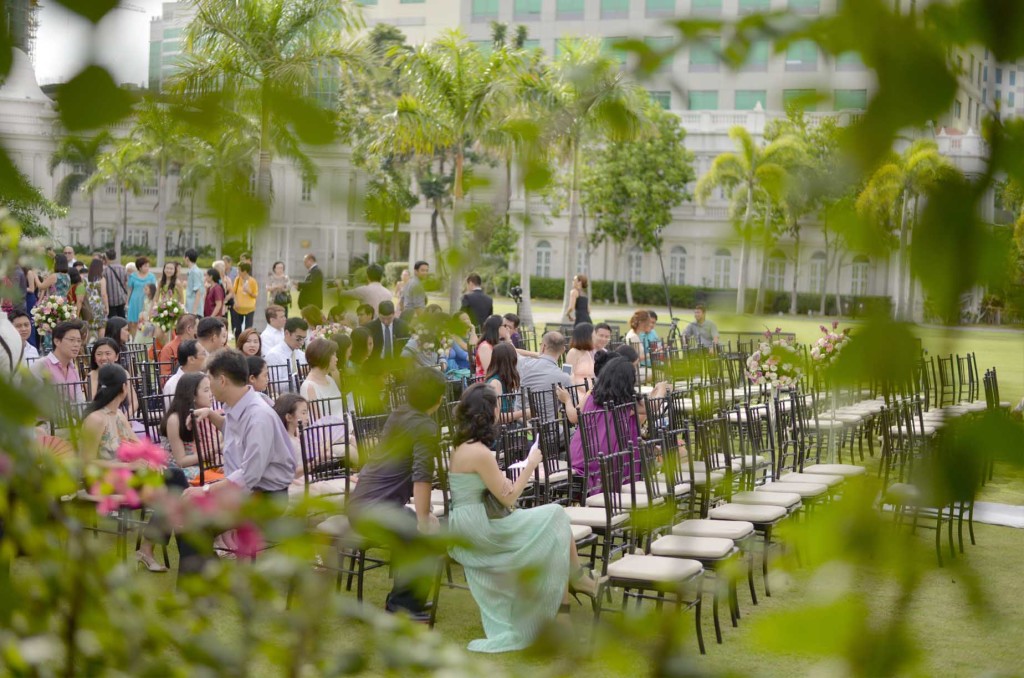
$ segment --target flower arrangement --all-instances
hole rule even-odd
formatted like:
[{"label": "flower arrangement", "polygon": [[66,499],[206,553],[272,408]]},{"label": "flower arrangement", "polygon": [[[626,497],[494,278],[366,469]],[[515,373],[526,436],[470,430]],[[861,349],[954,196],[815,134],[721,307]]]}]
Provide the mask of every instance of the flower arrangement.
[{"label": "flower arrangement", "polygon": [[95,480],[90,486],[89,494],[97,498],[97,512],[102,515],[108,514],[122,506],[137,508],[142,504],[141,491],[148,487],[157,487],[163,485],[163,471],[168,463],[168,456],[166,451],[144,438],[137,442],[126,442],[121,444],[116,452],[117,460],[133,467],[123,466],[106,469],[102,477]]},{"label": "flower arrangement", "polygon": [[157,304],[153,311],[152,322],[166,333],[170,333],[185,312],[184,306],[177,299],[172,297]]},{"label": "flower arrangement", "polygon": [[823,335],[814,345],[811,349],[810,354],[813,362],[824,366],[828,366],[834,363],[843,347],[849,342],[849,329],[838,332],[838,321],[834,321],[830,329],[823,325],[819,327]]},{"label": "flower arrangement", "polygon": [[74,319],[76,315],[74,305],[70,303],[63,297],[56,295],[51,295],[37,302],[32,311],[33,320],[39,332],[45,334],[50,334],[58,323]]},{"label": "flower arrangement", "polygon": [[781,336],[781,328],[776,328],[773,332],[769,330],[764,333],[764,338],[754,352],[746,360],[746,375],[752,384],[786,388],[795,385],[801,377],[800,356],[796,348]]}]

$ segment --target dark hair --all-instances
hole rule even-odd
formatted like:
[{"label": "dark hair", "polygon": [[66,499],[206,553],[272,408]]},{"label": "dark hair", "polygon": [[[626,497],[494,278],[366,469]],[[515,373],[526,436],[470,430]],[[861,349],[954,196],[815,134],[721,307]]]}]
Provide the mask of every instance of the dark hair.
[{"label": "dark hair", "polygon": [[300,329],[309,331],[309,324],[303,318],[291,317],[286,322],[284,329],[285,332],[290,333],[294,333],[295,331]]},{"label": "dark hair", "polygon": [[69,269],[69,265],[67,257],[62,253],[54,255],[54,273],[68,273]]},{"label": "dark hair", "polygon": [[[324,324],[324,316],[322,311],[319,307],[312,305],[308,305],[303,307],[300,312],[301,318],[307,322],[309,326],[319,326]],[[286,331],[295,331],[293,330],[288,330],[287,325],[286,326]]]},{"label": "dark hair", "polygon": [[510,343],[499,343],[494,347],[486,375],[487,382],[496,375],[503,388],[505,393],[513,393],[519,389],[520,377],[517,368],[517,351]]},{"label": "dark hair", "polygon": [[485,341],[494,346],[498,345],[500,340],[499,331],[502,325],[502,317],[497,315],[490,315],[482,324],[482,330],[480,339],[481,343]]},{"label": "dark hair", "polygon": [[694,306],[694,310],[699,310],[706,311],[706,307],[704,303],[700,302]]},{"label": "dark hair", "polygon": [[124,385],[128,382],[128,375],[125,369],[117,363],[102,366],[97,373],[97,389],[92,402],[88,406],[85,412],[86,416],[110,404],[122,393]]},{"label": "dark hair", "polygon": [[314,263],[317,261],[316,256],[312,253],[307,253],[304,257],[304,259],[308,259],[314,262]]},{"label": "dark hair", "polygon": [[207,378],[206,374],[202,372],[182,374],[176,385],[172,400],[168,406],[164,416],[161,420],[159,431],[162,436],[167,436],[167,424],[172,414],[178,414],[178,432],[183,442],[188,443],[195,441],[193,428],[186,425],[189,417],[195,406],[195,400],[199,386],[203,380]]},{"label": "dark hair", "polygon": [[422,260],[418,260],[415,264],[413,268],[414,271],[416,271],[422,266],[429,266],[428,262]]},{"label": "dark hair", "polygon": [[446,380],[443,374],[437,370],[429,368],[421,367],[413,370],[406,379],[408,403],[414,409],[421,412],[425,412],[439,403],[446,390]]},{"label": "dark hair", "polygon": [[265,359],[258,355],[254,356],[250,356],[246,357],[246,361],[247,365],[249,378],[257,377],[267,366]]},{"label": "dark hair", "polygon": [[215,335],[219,335],[223,330],[225,325],[221,319],[213,317],[205,317],[199,320],[197,327],[197,337],[203,339],[207,339]]},{"label": "dark hair", "polygon": [[25,311],[18,309],[14,309],[7,314],[8,320],[13,323],[17,319],[23,317],[29,318],[30,323],[32,319],[30,315]]},{"label": "dark hair", "polygon": [[252,257],[252,256],[251,252],[246,251],[239,254],[239,259],[246,259],[250,261],[251,261]]},{"label": "dark hair", "polygon": [[607,330],[612,333],[612,329],[611,327],[608,323],[602,322],[603,323],[599,323],[594,326],[594,330],[602,329]]},{"label": "dark hair", "polygon": [[582,322],[575,325],[573,329],[570,343],[570,347],[578,350],[585,351],[593,350],[593,338],[594,328],[592,324],[586,322]]},{"label": "dark hair", "polygon": [[614,359],[624,357],[615,351],[601,351],[594,356],[594,371],[595,377],[598,377],[606,364]]},{"label": "dark hair", "polygon": [[378,306],[378,314],[381,316],[391,315],[395,313],[394,302],[387,300],[381,302]]},{"label": "dark hair", "polygon": [[509,312],[511,313],[507,313],[502,317],[506,320],[514,324],[517,329],[521,323],[519,316],[514,313]]},{"label": "dark hair", "polygon": [[148,292],[151,299],[155,299],[157,294],[158,289],[156,284],[149,283],[145,287],[145,291]]},{"label": "dark hair", "polygon": [[103,278],[104,270],[103,263],[101,259],[94,258],[90,263],[88,269],[87,278],[89,282],[96,282]]},{"label": "dark hair", "polygon": [[138,272],[141,274],[142,267],[150,263],[149,258],[145,256],[140,256],[135,260],[135,264]]},{"label": "dark hair", "polygon": [[236,349],[225,348],[214,353],[209,359],[207,365],[207,372],[211,377],[223,375],[233,384],[237,386],[244,386],[248,384],[249,371],[246,356]]},{"label": "dark hair", "polygon": [[260,348],[262,351],[262,340],[260,335],[255,328],[250,327],[241,332],[236,338],[236,347],[238,350],[242,350],[244,345],[251,336],[255,335],[260,342]]},{"label": "dark hair", "polygon": [[317,338],[306,347],[305,352],[306,360],[310,366],[324,370],[328,369],[330,364],[330,358],[337,355],[338,346],[334,341],[322,338]]},{"label": "dark hair", "polygon": [[455,411],[455,430],[453,436],[453,445],[457,446],[467,442],[478,442],[490,447],[496,438],[495,413],[497,405],[497,397],[493,390],[485,384],[479,383],[472,385],[463,392]]},{"label": "dark hair", "polygon": [[267,306],[265,310],[265,318],[268,323],[277,316],[278,313],[284,314],[285,310],[283,306],[272,304]]},{"label": "dark hair", "polygon": [[177,356],[178,362],[181,367],[184,367],[187,363],[189,358],[197,357],[200,345],[198,340],[185,340],[179,344]]},{"label": "dark hair", "polygon": [[179,271],[179,264],[176,262],[165,262],[164,269],[166,269],[167,264],[171,264],[174,268],[174,272],[170,278],[167,277],[165,270],[161,271],[161,278],[159,284],[159,290],[175,289],[177,282],[177,278]]},{"label": "dark hair", "polygon": [[216,268],[211,267],[207,271],[207,275],[209,275],[213,282],[219,284],[221,279],[221,276],[219,272]]},{"label": "dark hair", "polygon": [[252,269],[251,263],[244,262],[243,263],[239,263],[238,268],[240,272],[244,272],[251,275]]},{"label": "dark hair", "polygon": [[636,401],[635,385],[636,381],[636,370],[632,363],[621,355],[612,359],[605,364],[591,394],[592,398],[597,405],[618,405]]},{"label": "dark hair", "polygon": [[648,310],[648,316],[649,314],[651,320],[657,321],[658,316],[656,312],[653,310]]},{"label": "dark hair", "polygon": [[105,252],[105,258],[108,262],[117,261],[117,254],[115,249],[110,249]]},{"label": "dark hair", "polygon": [[125,347],[120,338],[122,330],[129,325],[128,324],[127,320],[120,317],[115,316],[108,318],[105,328],[105,337],[112,339],[120,345],[121,351]]},{"label": "dark hair", "polygon": [[284,266],[284,262],[282,261],[275,261],[272,266],[271,269],[271,274],[278,264]]},{"label": "dark hair", "polygon": [[332,336],[331,339],[337,344],[337,354],[341,369],[344,369],[345,361],[347,361],[346,353],[350,353],[353,346],[352,340],[350,336],[344,333],[339,333]]},{"label": "dark hair", "polygon": [[378,264],[372,264],[367,268],[366,273],[367,279],[372,282],[379,282],[382,280],[384,273],[384,269]]},{"label": "dark hair", "polygon": [[634,363],[639,359],[639,355],[635,349],[627,344],[620,346],[615,349],[614,353],[627,359],[630,363]]},{"label": "dark hair", "polygon": [[482,280],[479,274],[475,273],[471,273],[467,277],[466,281],[472,285],[481,286],[482,284]]},{"label": "dark hair", "polygon": [[76,267],[71,267],[68,272],[69,277],[72,288],[78,285],[82,282],[82,276],[80,270]]},{"label": "dark hair", "polygon": [[90,349],[90,370],[100,369],[96,362],[95,356],[97,349],[103,346],[109,347],[113,349],[117,358],[119,358],[121,351],[120,346],[113,340],[107,337],[101,337],[94,342]]},{"label": "dark hair", "polygon": [[302,396],[296,393],[284,393],[277,398],[274,403],[273,408],[280,418],[287,431],[287,415],[294,415],[297,407],[301,403],[306,403],[308,406],[308,401]]},{"label": "dark hair", "polygon": [[359,305],[356,310],[357,315],[367,315],[373,318],[374,314],[374,311],[371,305],[365,303]]},{"label": "dark hair", "polygon": [[648,311],[642,309],[637,311],[630,317],[629,324],[630,328],[636,331],[642,323],[646,323],[650,318]]},{"label": "dark hair", "polygon": [[185,255],[184,253],[185,258],[194,264],[196,263],[198,258],[198,254],[196,250],[192,248],[186,250]]},{"label": "dark hair", "polygon": [[198,318],[196,315],[189,313],[184,313],[178,320],[175,326],[175,334],[180,335],[189,329],[188,328],[196,325]]},{"label": "dark hair", "polygon": [[369,331],[364,326],[353,329],[350,338],[352,345],[352,350],[350,360],[357,365],[363,363],[369,356],[369,351],[368,344],[371,338]]}]

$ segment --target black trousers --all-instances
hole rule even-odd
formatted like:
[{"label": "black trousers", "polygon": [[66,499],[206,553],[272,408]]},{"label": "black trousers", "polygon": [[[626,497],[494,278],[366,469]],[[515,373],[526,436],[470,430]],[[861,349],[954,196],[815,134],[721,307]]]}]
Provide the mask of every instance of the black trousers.
[{"label": "black trousers", "polygon": [[126,306],[124,303],[119,305],[110,305],[108,317],[117,317],[126,318]]},{"label": "black trousers", "polygon": [[[392,551],[392,570],[395,574],[393,587],[386,599],[386,608],[390,611],[404,610],[414,613],[425,613],[429,592],[430,584],[402,572],[402,549],[395,547]],[[387,521],[387,526],[394,531],[401,542],[410,542],[419,537],[415,511],[405,506],[401,507],[400,513],[394,510],[399,508],[389,505],[386,507],[402,517],[400,519]],[[360,520],[372,521],[373,517],[372,507],[359,508],[350,506],[350,517],[353,526],[357,531]]]}]

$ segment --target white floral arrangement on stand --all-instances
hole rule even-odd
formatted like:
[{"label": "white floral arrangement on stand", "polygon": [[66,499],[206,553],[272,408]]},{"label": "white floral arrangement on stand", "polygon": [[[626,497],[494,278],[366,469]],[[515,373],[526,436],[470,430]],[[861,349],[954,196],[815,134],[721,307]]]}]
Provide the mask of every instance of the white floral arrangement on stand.
[{"label": "white floral arrangement on stand", "polygon": [[833,321],[831,329],[821,324],[820,329],[823,335],[812,347],[810,353],[811,358],[814,363],[823,367],[827,367],[834,363],[842,349],[849,341],[849,328],[838,332],[838,321]]},{"label": "white floral arrangement on stand", "polygon": [[184,315],[185,311],[184,305],[175,298],[171,298],[159,303],[153,310],[153,315],[152,322],[166,333],[170,333],[176,325],[179,319]]},{"label": "white floral arrangement on stand", "polygon": [[803,373],[800,354],[793,344],[781,336],[781,328],[777,328],[773,331],[766,331],[757,349],[746,360],[746,375],[752,384],[759,386],[767,386],[773,389],[789,388],[797,384]]},{"label": "white floral arrangement on stand", "polygon": [[38,301],[32,311],[32,316],[38,332],[49,336],[57,324],[77,318],[74,305],[70,303],[63,297],[56,295],[51,295]]}]

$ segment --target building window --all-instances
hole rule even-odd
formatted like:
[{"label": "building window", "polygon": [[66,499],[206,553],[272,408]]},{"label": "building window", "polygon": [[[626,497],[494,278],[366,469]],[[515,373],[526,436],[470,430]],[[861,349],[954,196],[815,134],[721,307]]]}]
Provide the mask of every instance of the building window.
[{"label": "building window", "polygon": [[1007,102],[1008,108],[1013,109],[1015,106],[1015,92],[1009,91],[1007,97]]},{"label": "building window", "polygon": [[994,100],[997,104],[998,103],[1002,100],[1002,95],[1001,90],[996,89],[994,93]]},{"label": "building window", "polygon": [[998,84],[1002,84],[1002,69],[1000,68],[996,68],[995,71],[995,83]]},{"label": "building window", "polygon": [[514,18],[516,21],[535,22],[540,20],[542,0],[515,0],[514,7]]},{"label": "building window", "polygon": [[499,16],[499,0],[472,0],[471,13],[471,21],[474,23],[485,23],[489,21],[497,20]]},{"label": "building window", "polygon": [[546,240],[542,240],[537,243],[535,250],[535,267],[534,274],[538,277],[551,277],[551,271],[552,251],[550,243]]},{"label": "building window", "polygon": [[767,263],[767,289],[775,291],[781,291],[785,289],[786,259],[782,252],[776,250],[771,254]]},{"label": "building window", "polygon": [[792,106],[796,107],[804,111],[816,111],[816,91],[812,89],[787,89],[783,91],[783,107],[787,110]]},{"label": "building window", "polygon": [[836,56],[835,61],[835,69],[837,72],[852,71],[858,71],[866,69],[858,52],[846,52]]},{"label": "building window", "polygon": [[989,66],[985,65],[983,71],[983,81],[987,82],[989,77],[988,67]]},{"label": "building window", "polygon": [[670,252],[669,271],[669,283],[676,285],[684,285],[686,276],[686,259],[687,253],[684,247],[680,246],[674,246]]},{"label": "building window", "polygon": [[738,10],[740,15],[743,15],[757,13],[763,13],[769,11],[770,7],[770,0],[739,0]]},{"label": "building window", "polygon": [[527,39],[523,41],[523,50],[530,51],[542,48],[539,39]]},{"label": "building window", "polygon": [[839,111],[846,110],[865,110],[867,107],[867,90],[859,89],[861,90],[835,90],[835,110]]},{"label": "building window", "polygon": [[718,54],[720,50],[720,44],[717,38],[707,39],[703,42],[693,44],[690,49],[689,72],[717,72],[719,69],[719,61]]},{"label": "building window", "polygon": [[567,48],[572,44],[573,40],[572,38],[557,38],[555,44],[555,52],[554,56],[557,58],[567,51]]},{"label": "building window", "polygon": [[732,268],[732,258],[729,249],[718,249],[715,253],[713,261],[713,287],[720,289],[733,289],[731,266]]},{"label": "building window", "polygon": [[584,17],[584,10],[585,0],[557,0],[556,7],[556,19],[561,20],[582,20]]},{"label": "building window", "polygon": [[312,202],[313,190],[315,184],[315,180],[313,177],[305,176],[302,178],[301,193],[301,201],[307,203]]},{"label": "building window", "polygon": [[819,0],[789,0],[788,7],[793,13],[810,14],[815,14],[819,12]]},{"label": "building window", "polygon": [[812,293],[821,294],[824,290],[826,277],[827,259],[824,252],[818,251],[813,254],[810,261],[810,271],[809,278],[810,290]]},{"label": "building window", "polygon": [[628,269],[631,282],[640,282],[642,277],[643,269],[643,252],[639,247],[634,246],[629,253],[628,258]]},{"label": "building window", "polygon": [[818,67],[818,48],[815,42],[810,40],[800,40],[792,43],[787,47],[785,69],[787,71],[815,71]]},{"label": "building window", "polygon": [[626,38],[619,36],[617,37],[607,37],[602,39],[601,44],[601,50],[603,54],[621,65],[625,65],[627,56],[625,51],[616,48],[615,45]]},{"label": "building window", "polygon": [[767,72],[772,48],[770,40],[758,40],[751,43],[750,48],[744,61],[741,67],[741,71],[748,72]]},{"label": "building window", "polygon": [[645,37],[644,42],[652,51],[658,54],[666,55],[661,61],[655,72],[664,72],[671,71],[674,54],[671,53],[675,43],[675,39],[670,36],[665,37]]},{"label": "building window", "polygon": [[854,296],[863,296],[868,294],[868,283],[869,261],[865,256],[859,256],[854,259],[851,269],[851,294]]},{"label": "building window", "polygon": [[645,16],[648,18],[671,17],[675,16],[675,0],[646,0],[645,5]]},{"label": "building window", "polygon": [[688,94],[688,106],[689,110],[718,110],[718,91],[712,90],[691,90]]},{"label": "building window", "polygon": [[711,15],[716,16],[721,14],[722,4],[722,0],[692,0],[691,11],[693,15]]},{"label": "building window", "polygon": [[601,0],[600,6],[601,8],[600,19],[607,19],[628,18],[630,1],[628,0]]},{"label": "building window", "polygon": [[961,118],[962,108],[962,103],[957,99],[954,103],[954,118]]},{"label": "building window", "polygon": [[586,242],[581,241],[577,243],[576,270],[577,273],[582,273],[589,276],[590,272],[589,265],[590,254],[588,246]]},{"label": "building window", "polygon": [[671,107],[671,91],[649,91],[649,94],[652,100],[664,110],[669,110]]},{"label": "building window", "polygon": [[493,51],[494,45],[493,40],[488,39],[484,40],[474,40],[470,42],[485,56],[490,56]]},{"label": "building window", "polygon": [[753,110],[759,102],[762,109],[766,109],[766,90],[737,90],[735,93],[735,101],[734,105],[736,110]]},{"label": "building window", "polygon": [[1016,70],[1012,70],[1008,72],[1009,78],[1009,84],[1011,87],[1016,86]]}]

